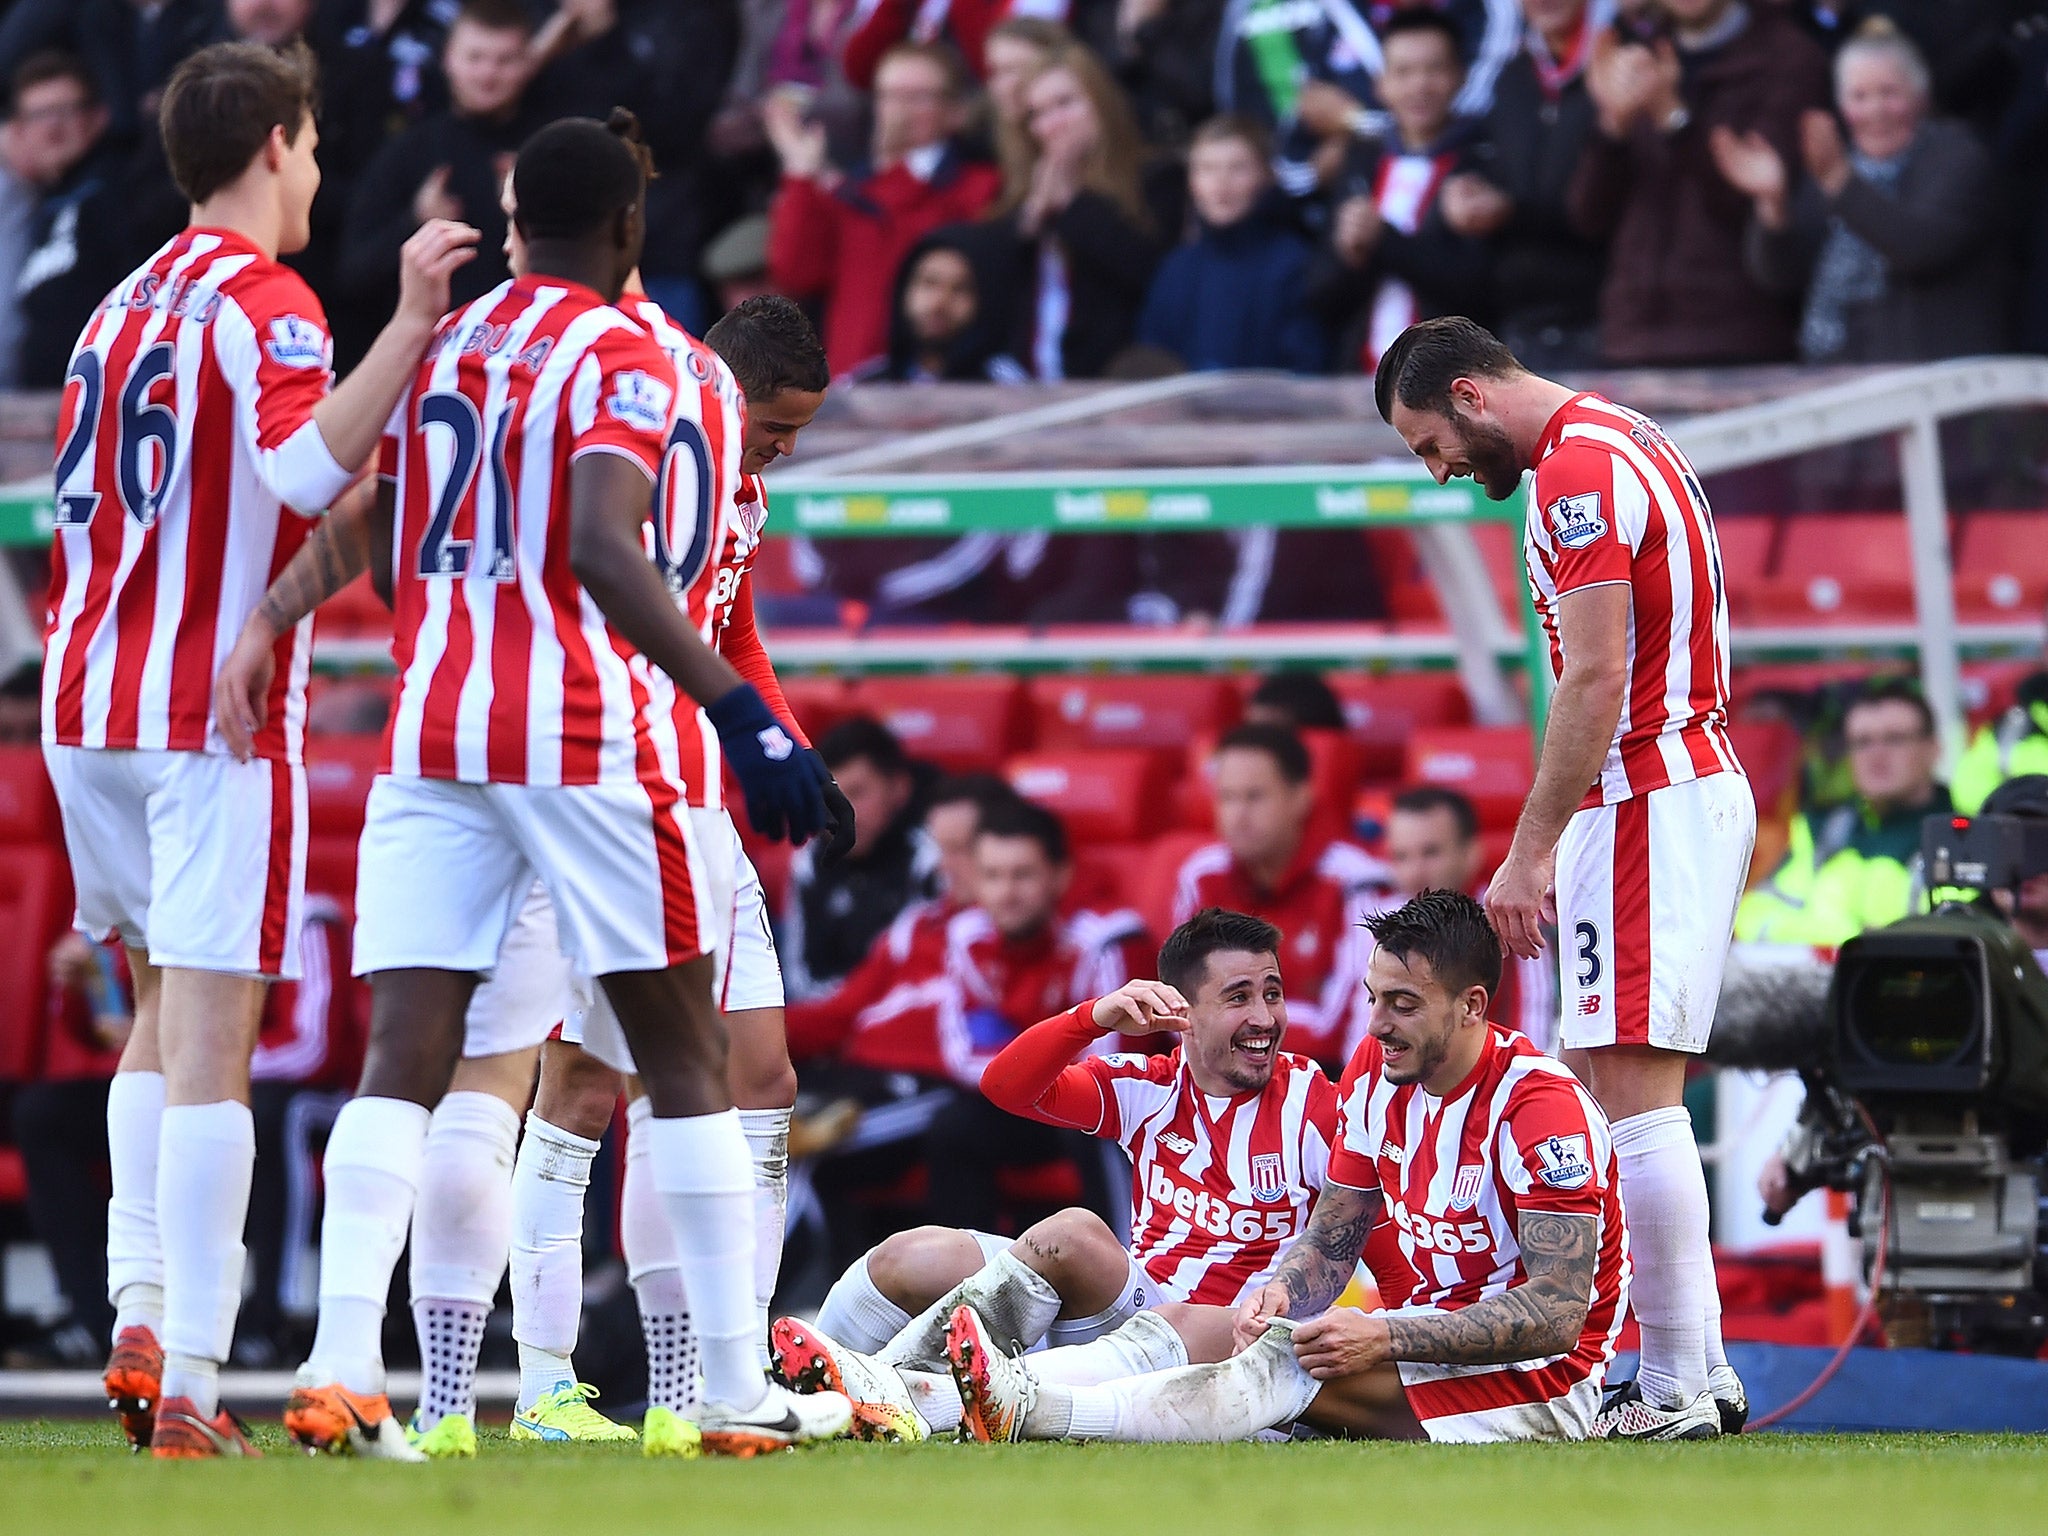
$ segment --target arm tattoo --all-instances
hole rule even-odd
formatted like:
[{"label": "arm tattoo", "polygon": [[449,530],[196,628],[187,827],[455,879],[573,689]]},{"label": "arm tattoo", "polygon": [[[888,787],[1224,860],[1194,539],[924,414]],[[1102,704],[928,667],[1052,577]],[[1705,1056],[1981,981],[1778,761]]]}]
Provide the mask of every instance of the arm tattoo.
[{"label": "arm tattoo", "polygon": [[333,596],[370,566],[370,542],[368,524],[362,510],[335,511],[319,523],[305,543],[269,587],[257,611],[280,635],[289,631],[329,597]]},{"label": "arm tattoo", "polygon": [[1521,1213],[1517,1228],[1527,1280],[1505,1292],[1456,1311],[1416,1317],[1389,1317],[1393,1359],[1446,1364],[1497,1364],[1532,1360],[1570,1352],[1577,1340],[1591,1302],[1599,1242],[1599,1217],[1531,1210]]},{"label": "arm tattoo", "polygon": [[1286,1286],[1290,1298],[1289,1315],[1299,1319],[1311,1318],[1330,1307],[1349,1281],[1383,1205],[1383,1194],[1379,1189],[1365,1190],[1331,1182],[1325,1184],[1307,1228],[1286,1252],[1274,1275],[1275,1281]]}]

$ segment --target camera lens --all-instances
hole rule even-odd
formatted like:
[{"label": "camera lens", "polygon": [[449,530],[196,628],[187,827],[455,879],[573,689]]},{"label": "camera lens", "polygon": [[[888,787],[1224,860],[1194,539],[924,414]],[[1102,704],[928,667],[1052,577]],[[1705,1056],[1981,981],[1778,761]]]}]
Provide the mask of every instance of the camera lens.
[{"label": "camera lens", "polygon": [[1927,1068],[1963,1065],[1976,1042],[1981,1014],[1975,975],[1961,963],[1934,963],[1892,958],[1868,965],[1855,976],[1850,999],[1853,1038],[1870,1061],[1890,1066]]}]

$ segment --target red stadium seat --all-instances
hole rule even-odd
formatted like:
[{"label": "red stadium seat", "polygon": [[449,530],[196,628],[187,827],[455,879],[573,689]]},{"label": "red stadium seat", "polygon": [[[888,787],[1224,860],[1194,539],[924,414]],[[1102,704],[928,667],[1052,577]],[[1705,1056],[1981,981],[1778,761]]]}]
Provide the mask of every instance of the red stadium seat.
[{"label": "red stadium seat", "polygon": [[2048,598],[2048,512],[1975,512],[1964,519],[1954,560],[1958,614],[1965,620],[1990,622],[2034,617]]},{"label": "red stadium seat", "polygon": [[27,1187],[24,1164],[19,1152],[11,1147],[0,1147],[0,1207],[21,1205],[26,1199]]},{"label": "red stadium seat", "polygon": [[[747,846],[747,854],[762,882],[766,905],[771,918],[779,917],[789,878],[790,865],[794,850],[787,842],[754,841]],[[745,823],[744,807],[735,807],[734,812],[737,822]]]},{"label": "red stadium seat", "polygon": [[815,676],[778,677],[782,690],[799,726],[811,740],[815,741],[837,723],[857,712],[850,702],[849,684],[844,678]]},{"label": "red stadium seat", "polygon": [[366,574],[351,582],[318,608],[315,617],[316,636],[371,637],[389,636],[392,631],[392,614],[375,593]]},{"label": "red stadium seat", "polygon": [[330,896],[352,913],[355,901],[358,837],[352,833],[308,836],[306,887],[308,893]]},{"label": "red stadium seat", "polygon": [[1237,719],[1242,704],[1237,690],[1225,677],[1197,675],[1133,675],[1123,676],[1041,678],[1029,684],[1031,707],[1036,723],[1036,748],[1040,751],[1106,748],[1182,749],[1201,736],[1225,731]]},{"label": "red stadium seat", "polygon": [[1075,872],[1065,903],[1069,910],[1111,911],[1127,907],[1136,907],[1145,860],[1150,846],[1145,843],[1104,843],[1081,841],[1071,850]]},{"label": "red stadium seat", "polygon": [[2019,682],[2043,666],[2039,657],[2027,657],[1966,663],[1962,670],[1963,701],[1972,727],[1994,719],[2013,704]]},{"label": "red stadium seat", "polygon": [[308,737],[306,751],[309,832],[315,836],[345,836],[352,839],[362,828],[368,791],[383,755],[383,738],[371,735],[320,735]]},{"label": "red stadium seat", "polygon": [[1350,735],[1362,750],[1360,773],[1375,776],[1392,776],[1402,772],[1407,738],[1419,727],[1464,725],[1471,721],[1470,704],[1460,680],[1451,672],[1405,672],[1377,676],[1369,674],[1332,674],[1327,679],[1343,704]]},{"label": "red stadium seat", "polygon": [[1180,868],[1194,851],[1214,840],[1211,834],[1188,830],[1173,830],[1156,837],[1146,850],[1131,891],[1131,902],[1145,920],[1151,932],[1162,940],[1171,932]]},{"label": "red stadium seat", "polygon": [[1531,732],[1526,726],[1473,727],[1426,728],[1413,733],[1408,744],[1407,777],[1411,783],[1434,783],[1458,789],[1470,798],[1486,827],[1510,826],[1521,810],[1533,778],[1533,748]]},{"label": "red stadium seat", "polygon": [[[1365,536],[1386,597],[1389,618],[1441,625],[1445,619],[1440,597],[1408,529],[1369,529]],[[1499,603],[1512,624],[1520,615],[1527,581],[1521,529],[1503,522],[1482,522],[1469,525]]]},{"label": "red stadium seat", "polygon": [[9,746],[0,748],[0,842],[41,842],[61,847],[62,837],[58,807],[39,746]]},{"label": "red stadium seat", "polygon": [[73,917],[69,872],[60,849],[38,842],[0,844],[0,930],[10,934],[9,942],[0,948],[0,1082],[32,1081],[38,1073],[48,1005],[47,953]]},{"label": "red stadium seat", "polygon": [[1906,521],[1901,513],[1811,513],[1787,518],[1772,575],[1758,583],[1742,605],[1750,621],[1764,624],[1892,621],[1910,616],[1913,607],[1910,549]]},{"label": "red stadium seat", "polygon": [[1730,592],[1746,589],[1769,572],[1778,539],[1778,526],[1775,518],[1759,514],[1734,514],[1716,518],[1715,525],[1722,556],[1723,575]]},{"label": "red stadium seat", "polygon": [[1788,797],[1796,791],[1803,747],[1799,734],[1789,723],[1779,720],[1733,723],[1729,728],[1729,738],[1750,780],[1760,816],[1769,816],[1789,807]]},{"label": "red stadium seat", "polygon": [[901,741],[909,754],[956,772],[994,770],[1008,756],[1024,748],[1027,723],[1024,689],[1017,680],[1002,676],[875,678],[855,684],[849,697],[853,710],[879,718]]},{"label": "red stadium seat", "polygon": [[1076,750],[1041,752],[1014,757],[1005,766],[1005,776],[1020,793],[1054,811],[1062,820],[1073,842],[1131,842],[1157,830],[1166,810],[1162,769],[1157,755],[1146,751]]}]

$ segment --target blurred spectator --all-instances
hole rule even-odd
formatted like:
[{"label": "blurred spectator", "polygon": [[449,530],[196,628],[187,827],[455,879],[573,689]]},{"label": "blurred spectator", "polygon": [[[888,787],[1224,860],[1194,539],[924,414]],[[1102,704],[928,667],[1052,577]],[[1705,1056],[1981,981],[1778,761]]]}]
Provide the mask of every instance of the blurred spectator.
[{"label": "blurred spectator", "polygon": [[1997,228],[1998,197],[1990,154],[1961,123],[1927,118],[1929,81],[1925,63],[1910,42],[1881,19],[1865,24],[1834,60],[1837,103],[1850,132],[1847,147],[1831,114],[1811,110],[1800,123],[1800,152],[1805,174],[1797,178],[1763,135],[1718,127],[1710,140],[1722,176],[1752,198],[1754,210],[1745,252],[1750,275],[1773,292],[1805,295],[1798,353],[1807,362],[1908,362],[2001,351],[2007,343],[2008,270]]},{"label": "blurred spectator", "polygon": [[1311,253],[1270,173],[1270,137],[1255,121],[1239,115],[1213,118],[1196,131],[1189,153],[1188,191],[1197,226],[1188,239],[1166,256],[1153,280],[1138,326],[1137,341],[1177,355],[1189,369],[1272,368],[1304,373],[1322,370],[1328,344],[1304,300],[1303,281]]},{"label": "blurred spectator", "polygon": [[899,270],[887,358],[856,375],[900,382],[979,381],[1022,382],[1029,378],[1021,364],[1001,349],[1000,316],[986,313],[980,300],[984,278],[977,268],[977,255],[988,242],[974,229],[957,226],[937,231],[913,246]]},{"label": "blurred spectator", "polygon": [[[1289,193],[1302,197],[1315,189],[1317,152],[1341,154],[1345,141],[1357,135],[1387,136],[1383,43],[1386,25],[1411,13],[1409,5],[1366,0],[1231,0],[1221,21],[1216,56],[1216,106],[1223,111],[1243,112],[1273,126],[1281,136],[1280,182]],[[1512,0],[1432,0],[1431,13],[1446,16],[1461,69],[1454,110],[1463,117],[1480,117],[1488,110],[1496,75],[1521,44],[1521,19]]]},{"label": "blurred spectator", "polygon": [[221,20],[221,0],[15,0],[0,18],[0,76],[9,77],[34,53],[57,48],[79,55],[85,62],[100,99],[107,105],[111,135],[118,141],[129,141],[155,113],[157,94],[177,62],[215,36]]},{"label": "blurred spectator", "polygon": [[1059,24],[1067,21],[1071,0],[862,0],[843,45],[841,63],[849,82],[864,90],[876,88],[890,49],[908,40],[920,43],[950,43],[976,78],[984,77],[987,66],[985,51],[992,29],[1011,18]]},{"label": "blurred spectator", "polygon": [[1602,246],[1581,236],[1571,223],[1568,192],[1594,123],[1594,108],[1584,75],[1593,46],[1613,8],[1611,0],[1523,0],[1528,23],[1526,45],[1501,71],[1485,132],[1493,155],[1483,172],[1452,175],[1440,198],[1446,224],[1460,236],[1491,239],[1493,328],[1526,365],[1539,371],[1592,368],[1599,360],[1597,313],[1604,264]]},{"label": "blurred spectator", "polygon": [[[995,1110],[976,1090],[982,1067],[1003,1045],[1038,1019],[1119,986],[1146,963],[1143,927],[1134,913],[1059,912],[1073,874],[1064,830],[1052,813],[1012,796],[986,800],[975,823],[970,862],[973,897],[934,923],[924,911],[906,914],[882,936],[841,990],[829,998],[792,1004],[787,1015],[789,1046],[806,1093],[845,1094],[871,1106],[890,1105],[889,1131],[871,1128],[855,1141],[868,1150],[826,1161],[814,1174],[821,1193],[900,1184],[906,1162],[901,1142],[919,1140],[929,1169],[925,1220],[988,1229],[996,1222],[996,1175],[1000,1168],[1073,1158],[1093,1208],[1102,1209],[1107,1194],[1099,1159],[1083,1141]],[[859,1253],[873,1234],[836,1232],[834,1248]]]},{"label": "blurred spectator", "polygon": [[791,862],[781,935],[781,953],[788,994],[795,1000],[826,994],[860,962],[875,940],[904,908],[935,893],[938,856],[912,809],[915,779],[899,739],[877,720],[859,716],[835,726],[818,740],[818,749],[855,811],[857,838],[852,850],[836,864],[822,871],[813,864],[814,844],[798,849]]},{"label": "blurred spectator", "polygon": [[1306,669],[1290,668],[1264,677],[1246,701],[1243,719],[1246,724],[1267,725],[1295,731],[1316,730],[1344,731],[1348,725],[1341,701],[1320,674]]},{"label": "blurred spectator", "polygon": [[450,105],[388,142],[361,174],[336,272],[340,286],[366,308],[386,308],[396,299],[399,252],[408,238],[428,219],[445,218],[466,221],[483,232],[475,257],[454,273],[451,300],[458,307],[484,294],[510,275],[503,249],[507,222],[500,205],[501,187],[517,149],[538,123],[525,104],[531,24],[518,0],[466,0],[448,34],[442,61],[450,92]]},{"label": "blurred spectator", "polygon": [[890,304],[900,260],[919,239],[941,225],[976,218],[994,198],[1000,179],[993,167],[966,162],[954,137],[961,126],[962,84],[953,56],[933,44],[901,44],[892,49],[877,71],[870,164],[843,176],[828,164],[823,124],[804,119],[795,96],[780,92],[764,108],[767,129],[781,159],[783,178],[770,214],[769,266],[779,291],[824,303],[826,349],[835,373],[843,374],[888,352]]},{"label": "blurred spectator", "polygon": [[[1395,798],[1387,825],[1383,850],[1392,881],[1387,901],[1396,905],[1429,888],[1455,890],[1484,900],[1485,848],[1476,811],[1470,800],[1457,790],[1438,784],[1407,788]],[[1532,960],[1508,956],[1490,1014],[1495,1022],[1518,1028],[1542,1050],[1556,1055],[1559,1035],[1558,966],[1554,932],[1546,928],[1545,952]]]},{"label": "blurred spectator", "polygon": [[40,702],[41,690],[41,665],[39,659],[22,663],[0,683],[0,746],[38,746],[41,738]]},{"label": "blurred spectator", "polygon": [[1173,910],[1176,926],[1204,907],[1218,906],[1263,917],[1285,934],[1284,973],[1289,993],[1286,1048],[1337,1065],[1354,1009],[1360,1007],[1364,955],[1359,924],[1367,909],[1367,892],[1385,881],[1386,869],[1359,847],[1338,839],[1313,840],[1309,835],[1314,806],[1310,757],[1298,737],[1277,725],[1242,725],[1223,737],[1210,763],[1219,841],[1194,851],[1180,868]]},{"label": "blurred spectator", "polygon": [[1379,83],[1390,126],[1384,135],[1350,141],[1333,182],[1334,211],[1330,239],[1308,278],[1308,302],[1336,338],[1340,365],[1370,371],[1383,351],[1404,329],[1419,319],[1483,309],[1489,260],[1484,242],[1459,234],[1446,222],[1443,201],[1446,184],[1481,165],[1476,124],[1451,116],[1461,74],[1456,28],[1442,13],[1425,9],[1399,11],[1384,27],[1381,39],[1384,61]]},{"label": "blurred spectator", "polygon": [[2020,287],[2018,349],[2030,353],[2048,353],[2048,25],[2037,25],[2022,32],[2011,43],[2018,83],[1998,130],[1999,160],[2014,202],[2014,220],[2019,229],[2022,276]]},{"label": "blurred spectator", "polygon": [[1181,178],[1167,170],[1172,185],[1147,177],[1142,145],[1129,106],[1104,68],[1087,50],[1072,44],[1053,57],[1025,88],[1027,123],[1015,162],[1007,160],[997,226],[1008,238],[1000,279],[1012,350],[1040,380],[1096,378],[1131,341],[1148,285],[1164,248],[1163,234],[1180,229]]},{"label": "blurred spectator", "polygon": [[982,820],[992,806],[1007,806],[1021,799],[1009,782],[994,774],[976,773],[945,777],[936,784],[925,798],[924,830],[936,854],[940,893],[926,905],[935,913],[947,916],[974,902],[973,845]]},{"label": "blurred spectator", "polygon": [[742,218],[726,228],[705,248],[701,268],[705,280],[712,285],[712,297],[716,313],[727,313],[748,299],[774,292],[767,265],[768,220],[765,215],[754,214]]},{"label": "blurred spectator", "polygon": [[1032,80],[1056,55],[1075,41],[1059,23],[1022,15],[1004,21],[992,30],[987,40],[985,93],[999,160],[1007,176],[1028,152],[1024,140],[1028,119],[1026,92]]},{"label": "blurred spectator", "polygon": [[1598,118],[1570,192],[1573,223],[1589,239],[1612,241],[1601,306],[1602,352],[1611,364],[1676,365],[1787,360],[1794,354],[1795,309],[1748,277],[1741,258],[1750,203],[1718,170],[1708,143],[1715,127],[1760,134],[1787,160],[1794,152],[1801,114],[1827,106],[1826,57],[1778,7],[1732,0],[1656,0],[1666,26],[1648,43],[1622,43],[1605,33],[1596,41],[1586,76]]},{"label": "blurred spectator", "polygon": [[1979,726],[1955,767],[1952,785],[1955,808],[1964,815],[1977,815],[1989,795],[2002,783],[2019,776],[2048,774],[2048,663],[2019,680],[2014,702],[1996,719]]},{"label": "blurred spectator", "polygon": [[1185,142],[1194,126],[1208,119],[1215,111],[1217,37],[1228,0],[1117,0],[1113,41],[1108,52],[1114,73],[1130,99],[1143,136],[1154,145],[1176,147]]},{"label": "blurred spectator", "polygon": [[1850,705],[1843,730],[1856,797],[1816,821],[1804,810],[1794,817],[1785,858],[1765,883],[1748,891],[1739,907],[1735,933],[1738,940],[1836,946],[1859,933],[1906,917],[1920,888],[1921,823],[1926,816],[1950,811],[1950,795],[1935,779],[1941,750],[1931,710],[1912,683],[1896,679],[1872,684]]},{"label": "blurred spectator", "polygon": [[129,267],[124,193],[103,143],[109,118],[85,63],[77,55],[45,51],[21,63],[12,80],[13,111],[6,130],[41,194],[31,219],[26,252],[13,283],[13,298],[20,308],[21,332],[14,373],[20,386],[33,389],[60,389],[78,335],[99,303]]},{"label": "blurred spectator", "polygon": [[35,176],[36,158],[14,126],[12,112],[0,128],[0,388],[16,387],[25,320],[16,292],[16,283],[27,256],[41,191]]},{"label": "blurred spectator", "polygon": [[[572,20],[571,46],[537,81],[533,99],[545,119],[576,112],[603,120],[614,106],[624,106],[637,116],[657,173],[647,192],[647,231],[641,266],[647,292],[681,324],[699,334],[711,322],[696,275],[704,243],[717,224],[707,224],[708,188],[706,134],[725,97],[740,47],[740,0],[562,0],[560,14]],[[560,52],[561,43],[549,39],[542,51],[549,58]]]}]

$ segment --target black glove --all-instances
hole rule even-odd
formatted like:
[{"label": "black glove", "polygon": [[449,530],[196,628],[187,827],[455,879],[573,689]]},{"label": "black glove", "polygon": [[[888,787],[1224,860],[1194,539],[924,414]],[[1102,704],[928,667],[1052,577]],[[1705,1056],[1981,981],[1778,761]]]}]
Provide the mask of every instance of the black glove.
[{"label": "black glove", "polygon": [[813,748],[805,750],[822,776],[822,790],[826,811],[825,840],[815,856],[815,867],[827,868],[837,863],[850,852],[856,841],[856,826],[854,809],[837,784],[820,754]]},{"label": "black glove", "polygon": [[813,754],[801,750],[752,685],[742,684],[705,709],[706,717],[718,733],[725,754],[741,784],[750,823],[764,837],[800,845],[824,827],[828,813],[822,785],[831,781]]}]

